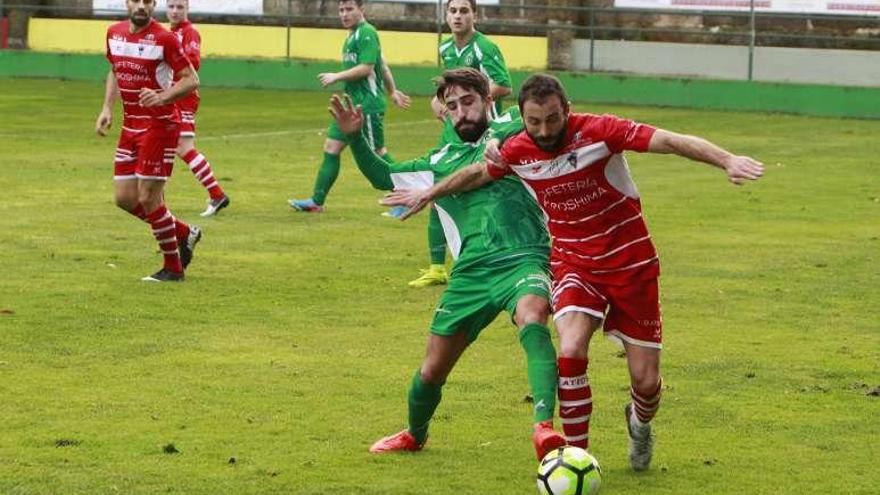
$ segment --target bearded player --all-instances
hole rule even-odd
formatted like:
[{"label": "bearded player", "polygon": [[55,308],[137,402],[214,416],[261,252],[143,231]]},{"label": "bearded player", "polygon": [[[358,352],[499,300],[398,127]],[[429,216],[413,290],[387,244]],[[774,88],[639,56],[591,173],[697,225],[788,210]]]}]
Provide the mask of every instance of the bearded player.
[{"label": "bearded player", "polygon": [[114,165],[115,199],[117,206],[149,224],[164,258],[163,269],[141,280],[155,282],[182,281],[196,244],[201,238],[201,231],[174,217],[165,204],[164,187],[171,174],[180,131],[180,114],[174,103],[198,88],[198,77],[183,52],[178,38],[151,18],[156,6],[154,0],[126,0],[129,20],[112,25],[106,33],[106,56],[113,67],[107,77],[103,107],[97,119],[95,129],[99,135],[106,136],[112,122],[112,112],[116,97],[121,97],[124,114]]}]

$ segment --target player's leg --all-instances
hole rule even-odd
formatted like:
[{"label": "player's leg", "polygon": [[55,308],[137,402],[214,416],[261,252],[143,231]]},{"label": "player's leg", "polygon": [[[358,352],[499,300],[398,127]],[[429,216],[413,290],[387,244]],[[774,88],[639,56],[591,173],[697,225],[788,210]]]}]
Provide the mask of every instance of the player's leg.
[{"label": "player's leg", "polygon": [[229,205],[230,201],[215,176],[210,163],[205,155],[198,151],[195,147],[195,127],[194,114],[189,118],[184,113],[183,122],[183,127],[176,151],[177,156],[181,158],[195,177],[208,192],[209,196],[207,208],[201,213],[201,217],[212,216]]},{"label": "player's leg", "polygon": [[340,172],[341,153],[346,148],[346,137],[338,128],[335,122],[332,122],[328,128],[328,135],[323,147],[323,160],[318,170],[313,190],[313,195],[306,199],[291,199],[287,202],[295,210],[301,212],[321,212],[327,197]]},{"label": "player's leg", "polygon": [[442,388],[450,372],[470,342],[467,332],[463,331],[450,336],[429,334],[425,360],[412,378],[408,394],[408,427],[399,433],[383,438],[373,444],[369,450],[373,453],[381,453],[397,451],[420,451],[427,440],[429,425],[434,413],[442,398]]},{"label": "player's leg", "polygon": [[127,130],[123,127],[117,146],[114,162],[114,197],[116,206],[141,220],[145,220],[145,213],[139,202],[138,191],[138,182],[136,172],[140,142],[140,138],[146,130]]},{"label": "player's leg", "polygon": [[547,260],[543,255],[524,259],[520,258],[506,270],[495,268],[493,272],[493,281],[488,296],[499,300],[511,315],[513,322],[519,330],[519,339],[526,356],[528,381],[534,406],[534,423],[533,442],[538,460],[542,459],[548,452],[565,444],[565,438],[553,429],[558,377],[555,351],[547,324],[547,319],[550,313],[550,275],[547,270]]},{"label": "player's leg", "polygon": [[487,273],[478,273],[473,276],[458,274],[441,297],[433,319],[427,345],[426,356],[421,366],[412,379],[408,394],[408,428],[396,434],[377,441],[369,450],[374,453],[420,450],[427,438],[430,421],[441,399],[443,385],[458,359],[470,343],[477,338],[481,330],[494,320],[501,310],[485,297],[488,288],[484,281]]},{"label": "player's leg", "polygon": [[442,226],[439,215],[435,207],[432,206],[429,217],[427,233],[430,262],[428,269],[423,270],[420,277],[409,282],[410,287],[417,288],[445,284],[448,280],[448,276],[445,264],[447,247],[445,235]]},{"label": "player's leg", "polygon": [[563,430],[569,444],[585,449],[589,448],[589,433],[590,419],[593,410],[592,391],[588,376],[588,367],[589,343],[596,330],[601,325],[606,303],[604,299],[594,287],[583,281],[577,270],[560,263],[554,269],[554,281],[553,302],[557,331],[560,340],[558,361],[559,375],[558,397]]},{"label": "player's leg", "polygon": [[164,187],[172,171],[175,151],[179,137],[179,128],[175,125],[167,125],[163,127],[151,128],[143,138],[141,152],[137,165],[138,187],[138,200],[145,213],[145,221],[149,224],[163,254],[164,260],[163,269],[151,276],[145,277],[144,281],[178,281],[183,279],[183,266],[179,240],[188,238],[192,232],[186,223],[175,218],[166,205],[164,199]]},{"label": "player's leg", "polygon": [[662,324],[660,312],[658,282],[656,278],[646,280],[635,280],[627,286],[608,288],[611,303],[605,327],[608,335],[622,342],[626,351],[631,384],[631,401],[625,408],[625,418],[630,439],[629,451],[630,463],[634,470],[645,470],[649,468],[653,451],[652,421],[659,410],[662,390],[662,380],[660,372],[660,357],[662,345]]}]

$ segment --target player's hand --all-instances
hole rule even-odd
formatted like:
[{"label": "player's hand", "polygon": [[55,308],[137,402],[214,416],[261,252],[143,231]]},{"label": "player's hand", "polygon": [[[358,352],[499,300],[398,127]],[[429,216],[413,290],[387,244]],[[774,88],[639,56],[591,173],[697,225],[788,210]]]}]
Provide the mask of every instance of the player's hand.
[{"label": "player's hand", "polygon": [[143,88],[139,94],[139,104],[144,107],[151,107],[158,106],[162,105],[166,103],[162,93],[151,89]]},{"label": "player's hand", "polygon": [[746,156],[733,156],[727,162],[724,167],[730,182],[736,185],[741,185],[750,180],[756,180],[763,176],[764,168],[763,163]]},{"label": "player's hand", "polygon": [[398,206],[404,206],[408,208],[406,212],[398,218],[403,221],[418,213],[428,205],[431,201],[429,190],[400,189],[396,189],[392,192],[387,194],[380,202],[382,205],[391,207]]},{"label": "player's hand", "polygon": [[507,168],[507,166],[504,162],[500,149],[500,140],[496,138],[491,138],[486,144],[484,152],[484,158],[489,166],[500,168]]},{"label": "player's hand", "polygon": [[339,81],[336,73],[322,73],[318,75],[318,78],[323,87],[326,87],[335,83]]},{"label": "player's hand", "polygon": [[103,109],[99,115],[96,121],[95,127],[95,131],[98,135],[103,137],[107,136],[108,132],[112,125],[112,112],[107,109]]},{"label": "player's hand", "polygon": [[391,95],[391,99],[397,107],[404,109],[408,109],[410,106],[411,100],[409,96],[399,90],[395,90]]},{"label": "player's hand", "polygon": [[339,97],[340,96],[335,94],[331,97],[330,106],[328,109],[335,120],[340,130],[345,134],[353,134],[359,132],[363,126],[364,118],[361,107],[354,105],[349,95],[345,94],[344,99]]}]

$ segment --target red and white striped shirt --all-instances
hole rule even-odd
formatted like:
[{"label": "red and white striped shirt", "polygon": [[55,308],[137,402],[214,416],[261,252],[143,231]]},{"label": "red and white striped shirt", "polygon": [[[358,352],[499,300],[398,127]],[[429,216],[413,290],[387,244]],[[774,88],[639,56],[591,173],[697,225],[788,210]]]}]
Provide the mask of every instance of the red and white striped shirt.
[{"label": "red and white striped shirt", "polygon": [[174,103],[152,107],[143,107],[138,103],[140,91],[145,88],[160,91],[167,89],[173,84],[174,74],[190,66],[177,37],[153,19],[147,27],[136,33],[130,33],[130,21],[124,21],[113,25],[107,30],[106,49],[106,56],[110,63],[117,81],[124,110],[124,127],[140,129],[149,126],[157,121],[169,121],[179,122],[179,115]]},{"label": "red and white striped shirt", "polygon": [[502,149],[503,160],[511,166],[507,171],[489,167],[490,172],[496,177],[511,172],[519,176],[537,201],[544,213],[552,239],[551,264],[565,263],[582,268],[589,280],[610,285],[625,285],[632,277],[647,278],[659,276],[658,258],[643,218],[639,195],[622,153],[626,150],[645,152],[655,131],[653,127],[610,115],[574,114],[570,114],[563,148],[554,152],[544,151],[523,131],[506,141]]},{"label": "red and white striped shirt", "polygon": [[[172,27],[171,31],[177,36],[186,57],[196,72],[200,69],[201,61],[201,39],[200,34],[193,24],[189,21],[184,21]],[[180,101],[186,100],[190,102],[198,102],[199,98],[198,89],[189,94]],[[175,78],[175,82],[179,79]]]}]

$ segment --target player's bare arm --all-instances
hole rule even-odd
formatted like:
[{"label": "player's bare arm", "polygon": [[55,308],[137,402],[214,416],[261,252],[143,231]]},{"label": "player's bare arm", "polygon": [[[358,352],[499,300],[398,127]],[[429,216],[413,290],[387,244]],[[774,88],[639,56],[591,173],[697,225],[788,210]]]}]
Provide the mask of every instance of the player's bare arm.
[{"label": "player's bare arm", "polygon": [[700,137],[680,134],[669,131],[658,129],[654,134],[649,144],[648,152],[674,154],[715,166],[724,170],[730,182],[736,185],[741,185],[747,181],[759,179],[763,175],[764,164],[750,157],[735,155],[724,149]]},{"label": "player's bare arm", "polygon": [[105,84],[105,95],[102,108],[96,121],[95,128],[96,133],[100,136],[106,136],[112,125],[112,117],[113,107],[119,94],[118,85],[115,74],[110,69]]},{"label": "player's bare arm", "polygon": [[495,179],[487,172],[487,165],[483,163],[475,163],[462,169],[426,190],[402,189],[396,189],[381,200],[381,204],[388,206],[406,206],[409,210],[399,218],[405,220],[423,209],[431,202],[438,198],[461,192],[466,192],[480,187]]},{"label": "player's bare arm", "polygon": [[374,64],[361,64],[344,71],[333,73],[322,73],[318,75],[318,78],[323,87],[325,87],[341,81],[353,81],[366,78],[373,72]]},{"label": "player's bare arm", "polygon": [[141,106],[148,107],[158,106],[168,104],[178,100],[189,94],[199,87],[199,78],[197,73],[193,70],[191,66],[188,66],[174,75],[180,79],[176,83],[166,90],[159,91],[143,88],[139,95],[139,102]]},{"label": "player's bare arm", "polygon": [[408,109],[410,105],[410,97],[398,89],[397,89],[393,74],[389,66],[383,62],[383,78],[387,92],[394,104],[400,108]]}]

